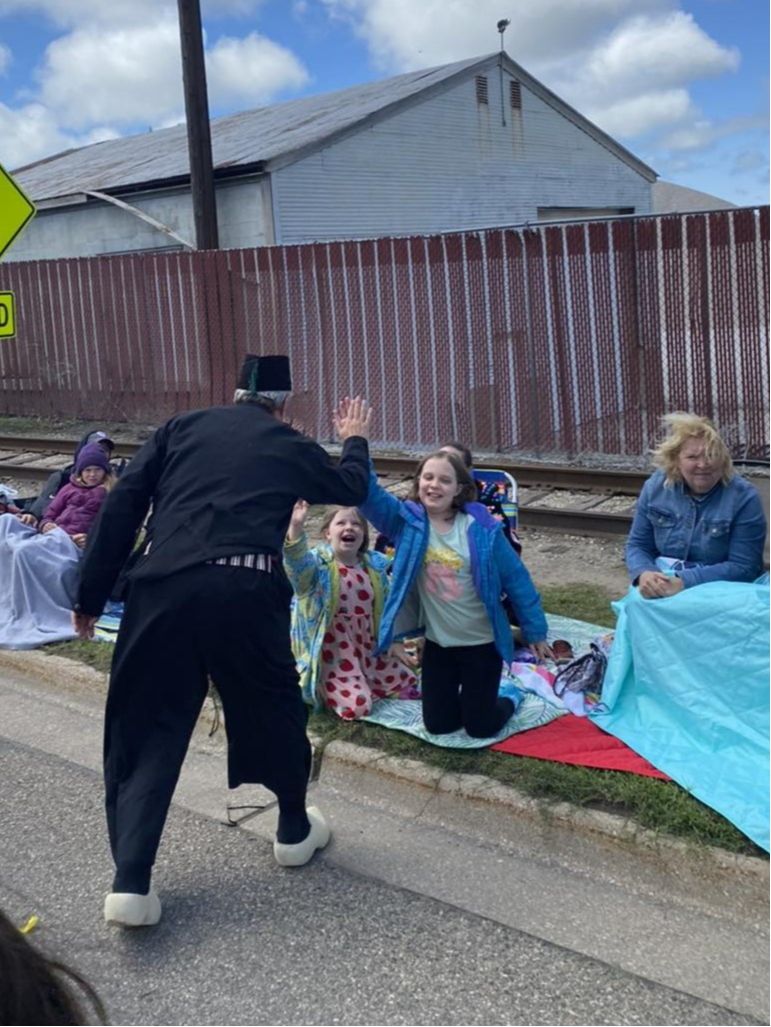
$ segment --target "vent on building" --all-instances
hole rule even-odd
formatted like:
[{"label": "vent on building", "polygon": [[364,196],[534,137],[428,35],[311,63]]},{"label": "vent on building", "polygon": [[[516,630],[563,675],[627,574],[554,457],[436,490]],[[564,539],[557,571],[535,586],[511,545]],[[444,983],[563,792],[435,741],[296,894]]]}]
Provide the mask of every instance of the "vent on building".
[{"label": "vent on building", "polygon": [[480,75],[476,75],[476,96],[478,104],[488,104],[488,80],[486,76]]},{"label": "vent on building", "polygon": [[517,81],[512,80],[510,83],[510,104],[513,109],[521,110],[522,106],[521,84]]}]

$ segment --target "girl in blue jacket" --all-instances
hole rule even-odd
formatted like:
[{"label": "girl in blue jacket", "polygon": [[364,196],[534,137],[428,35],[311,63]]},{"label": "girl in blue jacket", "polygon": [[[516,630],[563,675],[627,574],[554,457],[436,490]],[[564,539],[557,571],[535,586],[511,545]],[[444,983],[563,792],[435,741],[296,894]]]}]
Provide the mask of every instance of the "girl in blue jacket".
[{"label": "girl in blue jacket", "polygon": [[490,737],[497,734],[515,710],[512,700],[498,695],[503,661],[512,662],[513,646],[510,629],[500,598],[504,592],[514,605],[525,640],[539,661],[552,655],[546,642],[547,627],[540,600],[528,572],[503,535],[500,525],[478,501],[475,485],[463,463],[456,455],[439,451],[421,461],[408,501],[402,502],[384,490],[371,470],[369,494],[361,510],[373,525],[392,540],[395,550],[391,586],[381,618],[377,653],[402,656],[402,648],[396,638],[420,632],[425,633],[421,683],[424,725],[430,733],[445,734],[464,728],[472,737]]}]

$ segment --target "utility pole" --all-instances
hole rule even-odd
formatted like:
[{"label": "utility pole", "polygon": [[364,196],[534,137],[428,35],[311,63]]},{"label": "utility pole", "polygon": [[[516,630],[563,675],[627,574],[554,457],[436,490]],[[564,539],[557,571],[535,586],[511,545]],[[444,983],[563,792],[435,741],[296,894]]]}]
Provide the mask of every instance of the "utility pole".
[{"label": "utility pole", "polygon": [[197,248],[203,250],[219,248],[217,217],[213,173],[211,141],[200,5],[199,0],[178,0],[184,89],[191,177],[191,190],[194,214]]}]

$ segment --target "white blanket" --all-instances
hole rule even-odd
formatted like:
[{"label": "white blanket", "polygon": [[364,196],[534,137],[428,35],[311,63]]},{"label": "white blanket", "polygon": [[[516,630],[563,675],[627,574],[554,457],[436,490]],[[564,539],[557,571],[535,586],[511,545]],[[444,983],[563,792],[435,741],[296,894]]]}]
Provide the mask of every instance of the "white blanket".
[{"label": "white blanket", "polygon": [[81,551],[66,532],[58,527],[44,535],[21,523],[13,514],[0,515],[0,649],[30,649],[48,643],[76,638],[72,629],[70,615],[76,592]]}]

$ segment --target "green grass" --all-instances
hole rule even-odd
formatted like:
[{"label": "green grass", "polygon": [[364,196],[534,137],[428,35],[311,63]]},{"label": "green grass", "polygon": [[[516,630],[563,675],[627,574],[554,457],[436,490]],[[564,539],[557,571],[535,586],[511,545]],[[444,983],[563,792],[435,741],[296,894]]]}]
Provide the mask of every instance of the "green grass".
[{"label": "green grass", "polygon": [[40,419],[28,417],[20,417],[4,416],[0,418],[0,433],[6,434],[22,433],[29,434],[36,431],[40,431],[43,424],[51,426],[51,422],[43,421]]},{"label": "green grass", "polygon": [[590,584],[572,584],[564,586],[547,585],[539,587],[544,609],[549,613],[577,619],[590,623],[611,628],[615,627],[616,618],[610,606],[609,594],[604,588]]},{"label": "green grass", "polygon": [[65,657],[88,665],[101,672],[109,673],[111,664],[114,647],[112,644],[95,641],[78,641],[54,643],[46,646],[40,650],[45,654]]},{"label": "green grass", "polygon": [[[716,846],[730,852],[767,857],[730,823],[673,783],[626,773],[578,767],[482,750],[463,751],[438,748],[406,734],[370,724],[344,722],[327,711],[311,714],[309,728],[323,746],[334,740],[342,740],[377,749],[389,755],[411,758],[444,771],[485,775],[542,801],[546,812],[552,803],[568,802],[581,807],[603,810],[627,817],[642,827],[700,845]],[[610,627],[616,622],[605,589],[590,585],[578,586],[545,586],[541,590],[546,611]],[[101,671],[108,672],[114,647],[109,643],[75,641],[46,646],[42,651],[81,661]]]}]

